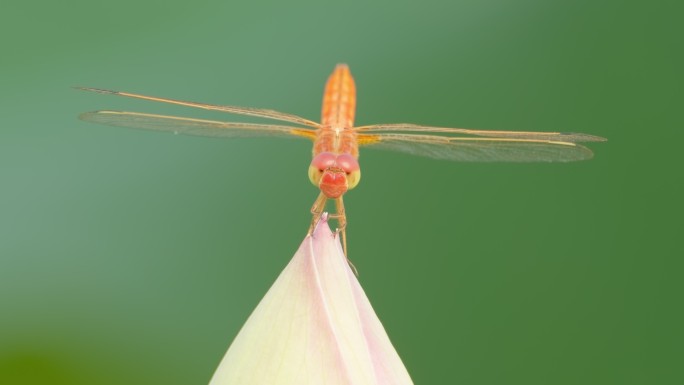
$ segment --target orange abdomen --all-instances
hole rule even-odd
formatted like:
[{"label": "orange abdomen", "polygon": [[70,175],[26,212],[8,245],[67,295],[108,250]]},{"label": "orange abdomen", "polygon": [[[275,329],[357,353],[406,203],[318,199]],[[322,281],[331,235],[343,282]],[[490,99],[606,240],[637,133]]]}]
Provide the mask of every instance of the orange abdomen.
[{"label": "orange abdomen", "polygon": [[355,85],[349,69],[346,64],[338,64],[326,83],[322,108],[322,125],[335,129],[352,128],[354,123],[356,100],[356,94]]}]

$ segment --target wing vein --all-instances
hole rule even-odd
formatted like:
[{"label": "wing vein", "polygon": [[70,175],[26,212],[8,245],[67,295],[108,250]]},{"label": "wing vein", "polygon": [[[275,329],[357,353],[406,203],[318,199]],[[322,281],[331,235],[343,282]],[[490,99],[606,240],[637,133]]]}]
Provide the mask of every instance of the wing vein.
[{"label": "wing vein", "polygon": [[358,141],[369,148],[384,149],[437,159],[468,162],[564,162],[588,159],[593,156],[592,152],[586,147],[570,142],[535,139],[503,138],[451,137],[434,135],[394,134],[388,133],[384,134],[358,134]]},{"label": "wing vein", "polygon": [[77,89],[99,93],[117,95],[121,96],[184,106],[208,110],[212,110],[235,114],[269,119],[283,121],[315,128],[320,128],[320,124],[310,120],[295,115],[268,109],[261,109],[257,108],[222,105],[218,105],[208,104],[157,97],[143,95],[139,94],[102,89],[85,87],[76,87]]},{"label": "wing vein", "polygon": [[521,131],[481,130],[426,126],[401,123],[403,124],[383,124],[362,126],[354,128],[360,133],[391,132],[408,132],[431,133],[448,134],[465,135],[506,139],[517,139],[546,140],[562,142],[599,142],[607,140],[601,137],[581,133],[561,132],[543,132]]},{"label": "wing vein", "polygon": [[104,110],[84,113],[79,116],[82,120],[113,126],[172,132],[180,134],[215,137],[243,137],[266,136],[297,137],[315,138],[315,131],[309,129],[279,125],[232,122],[226,122],[171,116],[132,112]]}]

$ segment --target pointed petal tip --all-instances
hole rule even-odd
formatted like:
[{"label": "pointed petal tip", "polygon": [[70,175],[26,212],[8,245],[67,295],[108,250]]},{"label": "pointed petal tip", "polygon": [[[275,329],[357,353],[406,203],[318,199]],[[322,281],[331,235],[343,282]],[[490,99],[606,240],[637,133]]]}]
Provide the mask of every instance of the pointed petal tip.
[{"label": "pointed petal tip", "polygon": [[329,216],[328,212],[323,212],[319,220],[316,224],[314,229],[312,233],[313,236],[317,236],[332,235],[332,232],[328,224]]}]

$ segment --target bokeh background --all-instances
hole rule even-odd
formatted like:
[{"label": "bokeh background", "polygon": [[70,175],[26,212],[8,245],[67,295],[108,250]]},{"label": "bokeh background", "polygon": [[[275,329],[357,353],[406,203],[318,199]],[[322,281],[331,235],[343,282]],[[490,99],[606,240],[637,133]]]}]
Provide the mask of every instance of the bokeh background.
[{"label": "bokeh background", "polygon": [[318,119],[323,83],[338,61],[350,64],[358,86],[358,124],[401,122],[486,129],[579,131],[607,137],[609,142],[592,145],[594,160],[570,164],[460,164],[374,151],[362,152],[363,181],[347,198],[349,253],[360,272],[360,280],[416,384],[682,384],[682,372],[682,194],[682,8],[667,1],[342,1],[132,1],[100,2],[71,0],[62,2],[11,2],[2,6],[0,38],[0,384],[207,384],[233,337],[302,241],[310,220],[308,211],[318,191],[306,179],[311,146],[304,141],[269,139],[224,140],[178,136],[88,124],[76,118],[81,111],[117,109],[231,120],[227,115],[76,91],[71,86],[110,88],[187,100],[270,108]]}]

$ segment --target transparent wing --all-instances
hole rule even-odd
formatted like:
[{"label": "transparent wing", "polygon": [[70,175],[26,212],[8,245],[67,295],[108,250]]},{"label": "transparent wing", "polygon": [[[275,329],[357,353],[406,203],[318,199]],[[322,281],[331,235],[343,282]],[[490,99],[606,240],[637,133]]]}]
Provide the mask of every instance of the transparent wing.
[{"label": "transparent wing", "polygon": [[315,132],[309,129],[277,125],[225,122],[169,116],[141,113],[115,111],[106,111],[85,112],[78,117],[83,120],[107,125],[152,130],[173,132],[179,134],[215,137],[243,137],[266,136],[297,137],[315,138]]},{"label": "transparent wing", "polygon": [[358,127],[354,128],[360,132],[366,133],[392,131],[399,133],[404,132],[434,133],[443,134],[469,135],[473,136],[497,138],[538,140],[547,141],[570,142],[574,143],[579,142],[597,142],[606,141],[606,139],[597,136],[579,133],[553,132],[502,131],[476,130],[469,129],[436,127],[407,124],[378,124]]},{"label": "transparent wing", "polygon": [[465,138],[430,135],[398,134],[359,134],[357,138],[360,145],[371,148],[391,150],[421,156],[445,160],[469,162],[564,162],[588,159],[593,156],[592,152],[586,147],[570,142],[558,142],[554,141],[507,138]]},{"label": "transparent wing", "polygon": [[319,128],[320,124],[295,115],[267,109],[262,109],[246,107],[207,104],[194,102],[176,100],[172,99],[148,96],[139,94],[116,91],[102,89],[83,87],[76,87],[77,89],[105,94],[110,94],[152,101],[167,103],[191,107],[225,112],[235,114],[251,116],[282,121],[293,123],[315,128]]}]

